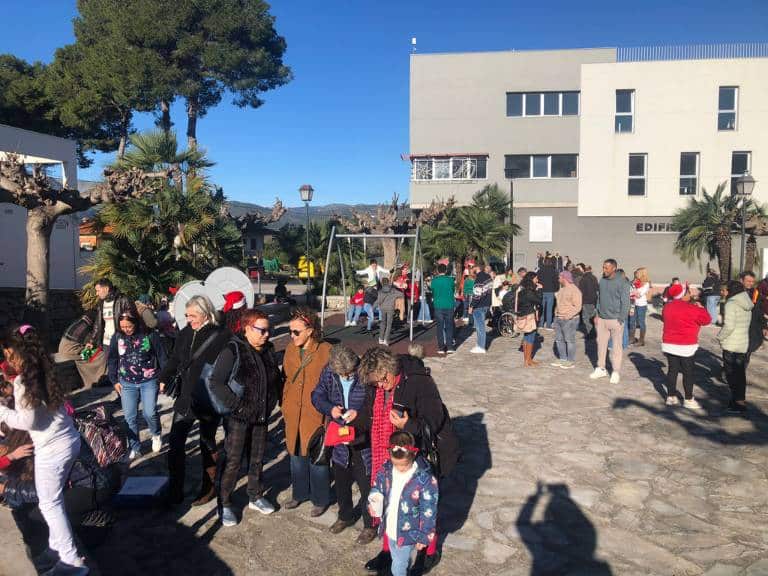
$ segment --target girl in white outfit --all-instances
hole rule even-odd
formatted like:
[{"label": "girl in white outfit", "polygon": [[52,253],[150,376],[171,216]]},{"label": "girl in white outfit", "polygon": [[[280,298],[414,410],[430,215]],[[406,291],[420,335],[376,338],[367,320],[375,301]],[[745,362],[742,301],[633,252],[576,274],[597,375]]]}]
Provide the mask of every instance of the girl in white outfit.
[{"label": "girl in white outfit", "polygon": [[74,461],[80,452],[80,437],[64,407],[64,392],[55,381],[50,360],[32,327],[25,325],[14,331],[2,347],[5,358],[18,375],[14,381],[14,410],[0,405],[0,421],[15,429],[28,431],[34,445],[34,462],[35,484],[39,502],[39,509],[49,528],[49,554],[57,553],[59,560],[49,574],[86,575],[88,570],[76,549],[70,524],[66,515],[63,498],[64,486]]}]

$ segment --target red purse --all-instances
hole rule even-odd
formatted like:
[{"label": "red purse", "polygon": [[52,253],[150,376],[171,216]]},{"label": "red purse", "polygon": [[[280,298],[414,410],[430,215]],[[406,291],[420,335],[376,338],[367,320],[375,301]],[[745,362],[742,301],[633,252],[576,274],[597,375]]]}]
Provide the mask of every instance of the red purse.
[{"label": "red purse", "polygon": [[324,440],[324,446],[331,447],[341,444],[352,442],[355,438],[355,428],[348,425],[341,425],[334,421],[330,421],[327,425]]}]

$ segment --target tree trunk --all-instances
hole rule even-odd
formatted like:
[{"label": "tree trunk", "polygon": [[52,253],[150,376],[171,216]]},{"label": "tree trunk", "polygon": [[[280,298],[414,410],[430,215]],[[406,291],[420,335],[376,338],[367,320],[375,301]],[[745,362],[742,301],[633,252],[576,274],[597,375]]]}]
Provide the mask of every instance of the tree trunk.
[{"label": "tree trunk", "polygon": [[197,147],[196,129],[198,113],[198,105],[197,96],[187,99],[187,129],[188,149],[196,149]]},{"label": "tree trunk", "polygon": [[34,325],[45,334],[48,328],[48,316],[47,312],[49,281],[49,270],[50,238],[56,218],[51,216],[45,208],[36,208],[28,211],[26,223],[27,245],[27,261],[26,300],[25,321]]},{"label": "tree trunk", "polygon": [[171,125],[170,108],[170,103],[166,100],[161,100],[160,103],[161,116],[160,123],[160,127],[166,135],[170,132],[172,124]]},{"label": "tree trunk", "polygon": [[731,272],[732,250],[731,235],[730,230],[726,229],[717,231],[716,245],[718,266],[720,273],[720,277],[722,281],[726,282],[731,279]]},{"label": "tree trunk", "polygon": [[125,152],[127,144],[128,135],[128,131],[130,124],[131,116],[130,112],[124,112],[122,115],[120,125],[120,137],[119,144],[117,152],[117,156],[118,160],[123,159]]},{"label": "tree trunk", "polygon": [[757,244],[755,236],[751,234],[747,237],[745,249],[744,271],[754,271],[755,267],[755,263],[757,251]]},{"label": "tree trunk", "polygon": [[391,270],[395,266],[397,259],[397,239],[389,238],[381,239],[384,257],[384,268]]}]

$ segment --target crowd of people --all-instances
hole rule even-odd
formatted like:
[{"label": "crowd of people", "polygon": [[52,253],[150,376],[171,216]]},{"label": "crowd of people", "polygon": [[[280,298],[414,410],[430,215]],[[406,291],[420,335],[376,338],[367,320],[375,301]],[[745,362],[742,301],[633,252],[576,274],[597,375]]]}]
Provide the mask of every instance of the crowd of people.
[{"label": "crowd of people", "polygon": [[[121,398],[129,460],[140,457],[139,405],[148,426],[152,453],[162,451],[163,433],[157,410],[159,393],[173,398],[173,419],[167,436],[168,506],[184,503],[188,435],[198,429],[202,483],[189,500],[192,507],[216,500],[222,526],[235,527],[242,516],[232,498],[244,456],[248,461],[247,485],[248,509],[268,516],[278,509],[262,476],[270,419],[279,405],[283,421],[282,434],[289,460],[291,495],[281,507],[288,512],[311,502],[310,517],[322,516],[332,504],[332,484],[338,506],[337,518],[328,531],[337,535],[363,518],[356,542],[363,545],[381,537],[382,551],[364,565],[369,572],[404,576],[415,559],[424,574],[439,561],[437,513],[441,479],[451,473],[460,451],[437,386],[416,347],[400,356],[387,346],[395,312],[402,322],[413,298],[435,318],[438,354],[455,353],[456,330],[471,329],[476,335],[472,353],[486,353],[488,322],[502,314],[512,314],[525,368],[536,368],[543,333],[552,332],[556,358],[551,367],[572,370],[578,362],[577,336],[594,341],[598,361],[588,378],[619,384],[625,348],[646,346],[647,307],[661,287],[652,285],[647,268],[637,268],[630,279],[612,258],[603,262],[599,280],[587,264],[545,253],[535,269],[500,272],[473,260],[455,277],[442,260],[421,287],[405,266],[393,280],[374,262],[359,273],[365,281],[352,297],[346,323],[357,323],[362,312],[367,313],[369,331],[377,314],[381,325],[378,344],[360,356],[347,346],[324,342],[317,314],[307,306],[294,309],[289,322],[289,340],[281,363],[272,342],[273,328],[266,313],[247,307],[243,293],[226,293],[222,312],[203,294],[185,302],[186,327],[176,332],[164,301],[155,309],[143,297],[133,300],[122,295],[106,280],[97,281],[98,308],[69,327],[59,347],[78,359],[80,373],[93,384],[107,380]],[[50,574],[88,574],[88,569],[75,544],[63,501],[76,462],[88,451],[73,421],[63,388],[53,375],[50,358],[32,326],[13,328],[2,344],[6,385],[0,405],[0,430],[7,439],[0,446],[0,492],[9,506],[36,506],[48,529],[48,546],[37,554],[35,564],[50,566]],[[661,292],[663,329],[661,348],[668,361],[666,405],[702,410],[695,396],[695,363],[701,328],[719,324],[724,375],[731,392],[728,412],[746,412],[746,373],[751,356],[762,345],[768,308],[768,277],[759,283],[751,271],[726,283],[710,271],[700,289],[673,280]],[[27,486],[6,478],[4,470],[26,460]],[[7,441],[14,432],[27,434],[13,445]],[[683,396],[678,397],[677,380],[682,372]],[[361,497],[354,503],[353,484]],[[216,440],[222,426],[224,442]]]}]

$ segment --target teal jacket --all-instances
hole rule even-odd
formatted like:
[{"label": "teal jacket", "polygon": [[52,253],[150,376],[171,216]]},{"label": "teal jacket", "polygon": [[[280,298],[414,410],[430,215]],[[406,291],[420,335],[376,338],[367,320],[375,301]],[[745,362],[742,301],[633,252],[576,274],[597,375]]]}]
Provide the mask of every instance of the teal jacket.
[{"label": "teal jacket", "polygon": [[434,309],[446,309],[453,310],[455,307],[455,280],[452,276],[444,275],[434,276],[431,282],[431,286]]},{"label": "teal jacket", "polygon": [[754,305],[747,292],[742,292],[728,299],[725,305],[725,312],[723,326],[717,337],[721,344],[723,350],[736,353],[747,353],[749,344],[749,329]]}]

